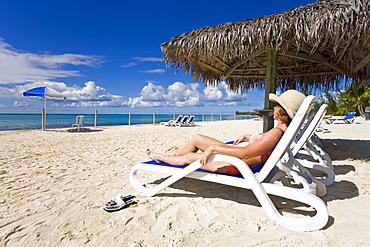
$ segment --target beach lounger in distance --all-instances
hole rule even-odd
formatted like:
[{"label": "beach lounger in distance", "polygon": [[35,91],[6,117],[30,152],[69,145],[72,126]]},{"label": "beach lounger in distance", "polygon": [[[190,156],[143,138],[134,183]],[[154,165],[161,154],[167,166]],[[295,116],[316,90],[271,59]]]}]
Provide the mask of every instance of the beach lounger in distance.
[{"label": "beach lounger in distance", "polygon": [[186,116],[184,117],[183,121],[180,122],[176,124],[176,127],[193,126],[195,126],[195,123],[193,121],[195,117],[194,115],[190,115],[190,117]]},{"label": "beach lounger in distance", "polygon": [[[200,170],[201,165],[199,160],[187,166],[181,167],[157,163],[153,161],[141,163],[133,166],[129,174],[129,179],[132,186],[139,192],[148,196],[153,196],[180,179],[184,177],[188,177],[252,190],[268,217],[287,229],[302,231],[310,231],[320,229],[326,225],[329,217],[326,205],[320,198],[315,195],[316,191],[316,182],[303,174],[294,170],[294,157],[290,149],[294,139],[303,125],[311,109],[316,97],[310,95],[304,100],[288,128],[266,162],[256,176],[245,162],[238,158],[226,155],[219,154],[215,154],[210,157],[210,161],[222,160],[233,164],[240,172],[241,176],[233,176],[221,174]],[[283,198],[299,202],[314,208],[316,212],[315,216],[305,217],[289,217],[281,214],[271,200],[270,195],[274,195]],[[147,188],[138,180],[137,173],[141,170],[172,175],[153,188]],[[288,185],[279,183],[275,183],[275,179],[283,178],[287,177],[300,187],[293,187]],[[285,173],[284,177],[281,176]]]},{"label": "beach lounger in distance", "polygon": [[355,123],[355,119],[354,117],[356,112],[350,112],[343,118],[333,118],[325,119],[325,122],[329,124],[333,124],[342,122],[345,123],[350,124]]},{"label": "beach lounger in distance", "polygon": [[191,115],[186,123],[188,126],[195,126],[195,125],[194,121],[195,117],[194,115]]},{"label": "beach lounger in distance", "polygon": [[178,123],[182,121],[183,117],[183,115],[179,115],[176,120],[170,120],[167,122],[162,122],[161,121],[160,126],[174,126]]},{"label": "beach lounger in distance", "polygon": [[187,120],[188,122],[189,116],[187,115],[185,115],[179,122],[174,125],[177,127],[179,127],[186,126]]}]

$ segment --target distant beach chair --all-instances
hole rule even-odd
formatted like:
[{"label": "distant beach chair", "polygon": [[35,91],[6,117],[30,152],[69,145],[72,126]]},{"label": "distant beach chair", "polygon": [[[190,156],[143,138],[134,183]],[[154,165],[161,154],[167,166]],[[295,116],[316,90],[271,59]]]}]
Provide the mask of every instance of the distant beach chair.
[{"label": "distant beach chair", "polygon": [[195,124],[193,120],[194,120],[195,116],[193,115],[190,116],[190,117],[186,115],[180,122],[176,124],[176,127],[191,126],[195,126]]},{"label": "distant beach chair", "polygon": [[195,124],[193,120],[194,120],[195,116],[193,115],[191,115],[188,120],[187,120],[185,124],[188,126],[195,126]]},{"label": "distant beach chair", "polygon": [[347,124],[352,124],[356,123],[355,120],[356,120],[354,116],[355,116],[355,112],[351,112],[349,113],[343,118],[333,118],[325,119],[325,122],[328,124],[333,124],[341,122],[343,122]]},{"label": "distant beach chair", "polygon": [[84,117],[84,115],[78,115],[76,118],[76,123],[72,124],[72,130],[76,128],[79,133],[81,127],[82,129],[83,127],[83,122],[82,124]]},{"label": "distant beach chair", "polygon": [[253,121],[261,121],[264,119],[260,116],[253,118]]},{"label": "distant beach chair", "polygon": [[[291,146],[308,115],[316,98],[312,95],[306,97],[285,133],[280,140],[264,165],[252,169],[241,159],[231,156],[220,154],[215,154],[211,156],[209,161],[225,161],[233,165],[239,170],[241,174],[237,176],[233,176],[206,171],[198,169],[202,166],[198,160],[186,166],[174,166],[164,163],[156,163],[155,161],[143,162],[133,166],[130,172],[129,177],[130,183],[137,191],[149,196],[154,196],[165,188],[184,177],[188,177],[237,187],[244,189],[250,189],[254,194],[268,216],[277,223],[286,228],[292,230],[309,231],[318,230],[325,226],[329,218],[326,204],[316,194],[318,189],[322,184],[315,179],[307,170],[301,171],[294,165],[294,157],[292,153]],[[277,196],[288,200],[287,203],[292,199],[296,203],[302,203],[316,210],[316,215],[304,214],[305,217],[291,217],[281,213],[281,209],[276,208],[270,195]],[[170,176],[154,187],[146,187],[139,180],[136,173],[141,170],[169,174]],[[279,180],[283,183],[273,183]]]},{"label": "distant beach chair", "polygon": [[186,126],[188,121],[189,117],[188,115],[185,115],[179,122],[174,125],[177,127],[179,127]]},{"label": "distant beach chair", "polygon": [[161,121],[160,126],[174,126],[178,123],[181,122],[182,118],[183,120],[183,115],[179,115],[176,120],[172,120],[172,119],[167,122],[162,122]]}]

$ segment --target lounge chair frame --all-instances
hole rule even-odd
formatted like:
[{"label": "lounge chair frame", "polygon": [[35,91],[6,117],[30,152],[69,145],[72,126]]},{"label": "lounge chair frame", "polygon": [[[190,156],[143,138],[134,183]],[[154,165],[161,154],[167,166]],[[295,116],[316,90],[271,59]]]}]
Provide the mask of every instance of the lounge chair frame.
[{"label": "lounge chair frame", "polygon": [[[297,134],[296,140],[293,144],[292,152],[295,158],[295,164],[298,166],[302,165],[307,168],[320,171],[325,173],[325,178],[315,178],[320,182],[327,186],[332,184],[335,179],[335,174],[333,170],[332,161],[328,154],[313,140],[315,132],[320,125],[326,113],[327,109],[327,105],[323,104],[316,113],[312,114],[307,123],[298,135]],[[300,170],[304,170],[301,167]]]},{"label": "lounge chair frame", "polygon": [[161,121],[160,126],[177,126],[175,125],[182,121],[183,117],[183,115],[179,115],[176,119],[177,120],[172,120],[172,119],[167,122],[162,122]]},{"label": "lounge chair frame", "polygon": [[[128,177],[132,186],[138,191],[148,196],[152,196],[158,193],[165,188],[184,177],[188,177],[252,190],[268,216],[277,223],[288,229],[303,231],[308,231],[320,229],[328,222],[328,213],[326,205],[320,198],[315,195],[316,191],[316,182],[310,177],[302,176],[301,172],[293,169],[294,163],[294,156],[289,148],[298,132],[302,126],[316,98],[313,96],[307,96],[295,116],[285,133],[271,154],[269,158],[259,173],[255,175],[246,163],[238,158],[226,155],[218,154],[210,156],[210,161],[226,161],[234,165],[241,172],[241,177],[232,176],[207,172],[198,170],[201,166],[199,160],[185,167],[173,167],[153,165],[145,163],[141,163],[133,166]],[[316,215],[311,217],[299,218],[293,218],[282,215],[274,205],[269,195],[275,195],[284,198],[300,202],[313,207],[316,211]],[[150,171],[172,175],[154,188],[147,188],[138,180],[137,173],[140,170]],[[301,187],[289,187],[287,183],[286,176]],[[282,179],[283,185],[274,183],[276,179]]]},{"label": "lounge chair frame", "polygon": [[176,124],[176,127],[192,126],[195,126],[195,123],[193,121],[195,117],[194,115],[192,115],[184,117],[183,121],[180,121],[180,122]]}]

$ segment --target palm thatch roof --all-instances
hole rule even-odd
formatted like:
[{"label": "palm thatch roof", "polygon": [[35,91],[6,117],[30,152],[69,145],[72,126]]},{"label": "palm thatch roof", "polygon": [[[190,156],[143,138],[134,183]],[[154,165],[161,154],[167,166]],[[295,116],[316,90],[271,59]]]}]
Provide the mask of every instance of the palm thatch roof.
[{"label": "palm thatch roof", "polygon": [[186,74],[190,73],[195,81],[201,80],[208,85],[213,85],[223,80],[227,81],[231,90],[239,91],[245,89],[261,88],[265,87],[267,52],[273,50],[278,54],[277,83],[281,89],[306,87],[311,88],[335,88],[341,80],[351,78],[353,82],[370,84],[370,0],[320,0],[314,3],[277,14],[250,19],[235,23],[231,22],[215,26],[205,27],[173,37],[170,42],[161,45],[165,62],[177,70],[183,70]]}]

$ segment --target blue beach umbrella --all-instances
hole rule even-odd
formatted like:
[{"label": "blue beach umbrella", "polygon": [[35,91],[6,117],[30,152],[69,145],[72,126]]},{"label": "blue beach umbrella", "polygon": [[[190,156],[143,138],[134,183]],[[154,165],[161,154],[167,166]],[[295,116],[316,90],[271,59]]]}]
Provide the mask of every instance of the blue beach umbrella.
[{"label": "blue beach umbrella", "polygon": [[53,89],[44,86],[42,87],[37,87],[23,92],[23,96],[28,97],[40,98],[44,98],[44,108],[42,112],[42,130],[45,130],[46,122],[46,99],[62,100],[66,98],[65,96],[61,94],[57,91]]},{"label": "blue beach umbrella", "polygon": [[61,94],[57,91],[53,89],[52,89],[45,86],[41,87],[37,87],[23,92],[23,96],[28,97],[44,98],[44,109],[46,109],[46,99],[53,99],[62,100],[66,98],[65,96]]}]

